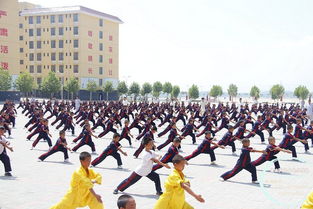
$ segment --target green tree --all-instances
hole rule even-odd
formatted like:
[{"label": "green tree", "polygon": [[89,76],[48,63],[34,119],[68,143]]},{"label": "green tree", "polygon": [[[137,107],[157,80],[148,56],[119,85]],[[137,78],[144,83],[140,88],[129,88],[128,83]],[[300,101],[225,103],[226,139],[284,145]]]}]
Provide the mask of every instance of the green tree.
[{"label": "green tree", "polygon": [[177,99],[177,98],[180,93],[180,87],[176,85],[174,85],[172,89],[171,95],[173,99],[174,98]]},{"label": "green tree", "polygon": [[34,78],[27,72],[24,72],[20,73],[15,83],[17,89],[21,92],[23,92],[26,97],[28,97],[28,93],[32,91],[35,85],[34,82]]},{"label": "green tree", "polygon": [[127,85],[125,81],[122,81],[121,83],[120,81],[117,87],[117,92],[118,90],[119,94],[123,95],[127,94],[128,90],[128,89]]},{"label": "green tree", "polygon": [[61,84],[60,80],[56,77],[55,73],[50,71],[47,77],[45,77],[43,81],[41,86],[41,90],[46,93],[50,94],[51,99],[53,95],[54,94],[60,91],[61,89]]},{"label": "green tree", "polygon": [[231,102],[233,99],[233,98],[237,96],[238,92],[238,87],[234,84],[230,84],[228,90],[227,91]]},{"label": "green tree", "polygon": [[8,70],[3,70],[5,69],[0,68],[0,90],[2,91],[6,91],[10,89],[11,87],[12,78],[11,75],[10,75]]},{"label": "green tree", "polygon": [[250,96],[254,98],[256,100],[258,100],[260,97],[260,89],[256,86],[252,86],[250,92]]},{"label": "green tree", "polygon": [[86,89],[90,92],[90,96],[89,99],[91,102],[92,97],[92,93],[96,91],[98,88],[98,87],[97,83],[93,80],[89,80],[87,84],[87,85]]},{"label": "green tree", "polygon": [[108,97],[109,93],[110,93],[114,90],[113,85],[114,84],[110,81],[107,81],[104,85],[103,90],[106,94],[106,99],[108,102]]},{"label": "green tree", "polygon": [[151,93],[152,92],[152,88],[151,84],[146,82],[146,83],[143,84],[141,90],[141,94],[146,97],[144,98],[147,99],[147,95]]},{"label": "green tree", "polygon": [[158,81],[154,83],[152,88],[153,90],[153,95],[155,98],[159,98],[160,92],[162,91],[162,87],[163,87],[161,82]]},{"label": "green tree", "polygon": [[134,82],[130,85],[129,91],[129,95],[130,94],[134,95],[135,102],[136,100],[136,99],[140,92],[140,85],[138,83]]},{"label": "green tree", "polygon": [[193,84],[189,89],[188,92],[189,98],[196,99],[199,97],[199,91],[198,86]]},{"label": "green tree", "polygon": [[165,82],[163,85],[163,92],[167,94],[167,98],[168,96],[172,91],[172,84],[169,82]]},{"label": "green tree", "polygon": [[216,99],[217,97],[222,95],[223,93],[222,87],[218,85],[213,85],[209,93],[209,95],[215,98]]},{"label": "green tree", "polygon": [[[67,90],[70,95],[71,93],[71,99],[73,99],[74,94],[78,92],[79,88],[79,85],[78,80],[72,77],[72,78],[69,79],[66,84],[64,88],[65,88],[66,92]],[[70,99],[69,96],[68,99]]]},{"label": "green tree", "polygon": [[273,86],[272,87],[270,90],[271,98],[274,100],[278,99],[282,100],[283,96],[285,92],[285,90],[283,86],[279,84],[277,84]]},{"label": "green tree", "polygon": [[308,97],[310,93],[306,86],[299,86],[294,90],[294,94],[297,98],[302,100],[303,101],[308,98]]}]

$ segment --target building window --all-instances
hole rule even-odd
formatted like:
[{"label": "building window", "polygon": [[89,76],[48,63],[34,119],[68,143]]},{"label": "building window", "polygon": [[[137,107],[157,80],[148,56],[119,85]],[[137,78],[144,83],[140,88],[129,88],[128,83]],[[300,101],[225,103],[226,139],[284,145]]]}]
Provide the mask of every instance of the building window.
[{"label": "building window", "polygon": [[58,15],[58,21],[59,23],[63,23],[63,15]]},{"label": "building window", "polygon": [[78,65],[74,65],[73,67],[73,71],[74,73],[78,73],[80,71],[78,70],[79,66]]},{"label": "building window", "polygon": [[34,49],[34,42],[33,41],[29,41],[29,49]]},{"label": "building window", "polygon": [[56,40],[51,40],[50,44],[51,42],[51,48],[56,48]]},{"label": "building window", "polygon": [[20,53],[23,53],[23,48],[20,48]]},{"label": "building window", "polygon": [[99,26],[102,27],[103,25],[103,19],[99,19]]},{"label": "building window", "polygon": [[37,28],[36,31],[37,36],[41,36],[41,28]]},{"label": "building window", "polygon": [[41,53],[37,53],[37,61],[41,61],[42,60]]},{"label": "building window", "polygon": [[109,60],[109,64],[112,64],[113,63],[113,59],[111,57]]},{"label": "building window", "polygon": [[63,40],[59,40],[59,48],[63,48],[64,43]]},{"label": "building window", "polygon": [[59,65],[59,71],[60,73],[64,73],[64,65]]},{"label": "building window", "polygon": [[88,49],[92,49],[93,47],[92,43],[88,43]]},{"label": "building window", "polygon": [[92,56],[88,56],[88,61],[92,62],[90,61],[92,61]]},{"label": "building window", "polygon": [[79,43],[78,40],[74,40],[73,42],[74,48],[78,48],[79,47]]},{"label": "building window", "polygon": [[59,35],[64,35],[64,31],[63,27],[59,27]]},{"label": "building window", "polygon": [[20,65],[23,65],[24,64],[24,60],[20,60]]},{"label": "building window", "polygon": [[74,52],[73,55],[73,60],[78,60],[78,52]]},{"label": "building window", "polygon": [[92,31],[88,31],[88,36],[92,37]]},{"label": "building window", "polygon": [[29,16],[28,18],[28,22],[29,24],[33,24],[33,16]]},{"label": "building window", "polygon": [[23,28],[23,24],[21,22],[19,25],[19,28]]},{"label": "building window", "polygon": [[99,39],[103,39],[103,31],[99,31]]},{"label": "building window", "polygon": [[103,75],[103,67],[99,67],[99,75]]},{"label": "building window", "polygon": [[36,24],[41,24],[41,16],[36,16]]},{"label": "building window", "polygon": [[64,55],[61,51],[59,54],[59,61],[63,61],[64,59]]},{"label": "building window", "polygon": [[51,61],[55,61],[56,59],[56,53],[52,52],[54,53],[51,53]]},{"label": "building window", "polygon": [[109,47],[109,52],[112,52],[113,50],[113,48],[111,47]]},{"label": "building window", "polygon": [[30,73],[34,73],[34,65],[30,65],[29,67],[29,71]]},{"label": "building window", "polygon": [[56,65],[51,65],[51,70],[52,72],[56,72]]},{"label": "building window", "polygon": [[103,79],[99,79],[99,86],[102,86],[103,84]]},{"label": "building window", "polygon": [[55,15],[51,15],[50,18],[50,23],[55,23]]},{"label": "building window", "polygon": [[73,14],[73,20],[74,22],[78,22],[78,14]]},{"label": "building window", "polygon": [[42,81],[42,79],[43,78],[39,77],[37,79],[37,84],[40,85],[41,85]]},{"label": "building window", "polygon": [[76,25],[73,29],[73,33],[74,35],[78,35],[79,31],[78,33],[78,27]]},{"label": "building window", "polygon": [[19,39],[20,41],[23,40],[23,36],[19,36]]},{"label": "building window", "polygon": [[42,66],[41,65],[37,65],[37,73],[42,73]]},{"label": "building window", "polygon": [[37,49],[41,49],[41,41],[37,41]]},{"label": "building window", "polygon": [[102,51],[103,51],[103,43],[100,43],[99,46],[99,50]]},{"label": "building window", "polygon": [[109,41],[113,41],[113,36],[111,34],[109,37]]},{"label": "building window", "polygon": [[55,36],[56,35],[55,28],[51,28],[50,32],[51,34],[51,36]]},{"label": "building window", "polygon": [[103,55],[99,55],[99,62],[102,63],[103,61]]},{"label": "building window", "polygon": [[33,29],[29,29],[28,33],[29,31],[29,36],[32,37],[33,35]]}]

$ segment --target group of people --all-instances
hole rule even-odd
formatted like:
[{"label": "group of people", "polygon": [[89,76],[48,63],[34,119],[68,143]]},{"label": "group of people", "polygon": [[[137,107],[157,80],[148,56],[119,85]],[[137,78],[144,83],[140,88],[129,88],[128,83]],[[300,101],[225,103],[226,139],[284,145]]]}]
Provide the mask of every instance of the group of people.
[{"label": "group of people", "polygon": [[[183,102],[167,103],[127,102],[123,101],[99,102],[52,101],[32,102],[26,100],[20,102],[16,109],[14,103],[8,101],[3,105],[0,118],[0,159],[5,165],[5,175],[11,175],[10,161],[5,151],[1,151],[1,145],[5,149],[13,150],[4,136],[5,131],[11,136],[11,128],[15,126],[15,121],[17,109],[21,108],[24,115],[29,118],[24,127],[30,132],[26,140],[36,137],[30,148],[33,149],[41,139],[48,143],[48,151],[37,158],[41,162],[56,152],[63,152],[65,162],[69,160],[68,151],[76,152],[83,146],[88,145],[92,153],[96,153],[96,147],[92,138],[104,138],[111,132],[113,136],[110,143],[99,156],[92,160],[90,154],[84,151],[80,155],[81,167],[73,173],[71,188],[61,202],[51,208],[75,208],[89,205],[90,208],[103,208],[101,197],[92,189],[93,183],[101,184],[101,175],[93,171],[92,167],[96,167],[109,156],[116,159],[118,168],[122,168],[122,159],[120,153],[128,157],[121,145],[123,138],[128,141],[129,146],[133,146],[133,133],[132,129],[136,128],[138,132],[136,139],[142,141],[133,154],[134,158],[142,157],[142,163],[124,180],[114,189],[113,193],[117,194],[124,191],[143,177],[147,177],[155,183],[156,193],[160,197],[155,205],[154,209],[175,208],[194,208],[185,202],[184,190],[201,202],[205,202],[202,196],[193,192],[188,181],[183,174],[184,166],[200,154],[210,154],[211,164],[216,164],[215,148],[223,149],[230,145],[233,155],[237,156],[236,144],[242,143],[241,151],[238,160],[233,169],[220,175],[220,180],[224,181],[234,176],[244,169],[251,173],[252,183],[258,185],[256,167],[267,161],[274,161],[274,172],[281,172],[279,163],[276,156],[280,152],[291,153],[293,159],[297,161],[297,151],[294,143],[303,143],[305,153],[309,153],[309,142],[313,147],[313,122],[305,109],[296,104],[244,104],[226,103],[212,104],[203,102],[186,104]],[[162,189],[159,174],[155,171],[163,167],[170,168],[169,162],[173,163],[174,169],[165,182],[165,193]],[[190,139],[195,146],[195,151],[185,156],[181,155],[183,147],[182,141]],[[268,134],[266,149],[257,150],[249,146],[251,141],[256,135],[264,145]],[[75,146],[71,147],[68,143],[66,137],[66,131],[79,135],[72,140]],[[48,128],[52,126],[59,130],[59,135],[54,145],[52,136]],[[274,136],[276,132],[282,132],[284,136],[278,145]],[[155,138],[166,136],[166,140],[157,146],[154,142]],[[261,156],[252,162],[250,152],[259,152]],[[72,199],[78,194],[85,194],[84,198],[75,203]],[[163,157],[159,156],[156,152],[166,147],[169,148]],[[97,136],[95,130],[103,129]],[[196,145],[198,139],[203,139],[200,144]],[[178,123],[182,123],[183,128],[179,129]],[[216,137],[222,134],[221,138]]]}]

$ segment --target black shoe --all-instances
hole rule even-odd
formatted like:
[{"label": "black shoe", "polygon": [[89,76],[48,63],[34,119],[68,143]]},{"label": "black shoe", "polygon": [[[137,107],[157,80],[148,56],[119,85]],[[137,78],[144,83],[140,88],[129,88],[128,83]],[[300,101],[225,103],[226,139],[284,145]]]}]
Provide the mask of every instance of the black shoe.
[{"label": "black shoe", "polygon": [[118,194],[118,190],[116,188],[113,192],[113,194]]},{"label": "black shoe", "polygon": [[11,176],[13,175],[9,172],[7,172],[6,171],[5,176]]},{"label": "black shoe", "polygon": [[156,195],[161,196],[163,194],[162,190],[161,192],[157,192]]}]

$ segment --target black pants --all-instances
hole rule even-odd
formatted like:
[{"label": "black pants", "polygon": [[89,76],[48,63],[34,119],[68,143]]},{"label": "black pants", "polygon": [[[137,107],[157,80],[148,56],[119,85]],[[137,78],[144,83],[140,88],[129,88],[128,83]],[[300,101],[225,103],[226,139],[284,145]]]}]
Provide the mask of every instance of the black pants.
[{"label": "black pants", "polygon": [[196,137],[194,133],[192,131],[191,133],[183,134],[182,136],[186,137],[187,136],[191,136],[192,138],[192,143],[195,144],[196,142]]},{"label": "black pants", "polygon": [[47,142],[50,148],[52,145],[52,143],[50,137],[49,138],[48,134],[44,133],[40,133],[39,135],[33,143],[32,146],[35,147],[39,141],[41,139],[45,139]]},{"label": "black pants", "polygon": [[211,159],[211,163],[212,162],[216,160],[215,154],[213,149],[205,150],[203,151],[199,149],[196,149],[192,154],[184,158],[187,160],[187,161],[197,156],[202,153],[209,154]]},{"label": "black pants", "polygon": [[63,147],[59,146],[61,147],[54,147],[49,151],[46,153],[43,154],[38,158],[43,161],[44,160],[51,155],[57,152],[63,152],[64,154],[64,158],[65,160],[69,158],[68,156],[68,152],[66,148],[62,146]]},{"label": "black pants", "polygon": [[128,136],[122,137],[121,137],[119,141],[121,141],[123,139],[127,139],[129,143],[130,147],[132,144],[130,136],[126,135]]},{"label": "black pants", "polygon": [[5,171],[6,172],[10,172],[12,171],[11,167],[10,160],[9,156],[7,155],[5,149],[2,153],[1,155],[0,153],[0,159],[4,165]]},{"label": "black pants", "polygon": [[[254,161],[250,163],[253,164],[251,165],[258,166],[262,164],[267,161],[265,157],[262,156],[260,157]],[[275,169],[279,169],[280,167],[278,160],[276,160],[274,163]],[[272,156],[268,161],[271,161],[277,159],[277,157],[276,156]]]},{"label": "black pants", "polygon": [[109,132],[117,133],[116,129],[112,128],[105,128],[107,129],[103,131],[103,132],[98,135],[99,139],[100,138],[104,136]]},{"label": "black pants", "polygon": [[83,139],[82,139],[79,144],[78,144],[71,150],[76,151],[81,147],[85,145],[87,145],[91,147],[93,153],[95,150],[95,146],[93,142],[94,141],[88,140],[88,142],[87,142]]},{"label": "black pants", "polygon": [[116,152],[114,153],[109,154],[104,152],[102,154],[91,162],[91,165],[95,166],[102,162],[107,156],[111,156],[115,158],[117,161],[118,166],[122,165],[122,162],[120,154]]},{"label": "black pants", "polygon": [[63,129],[63,131],[65,131],[71,129],[73,136],[75,132],[75,129],[73,125],[71,124],[66,124]]},{"label": "black pants", "polygon": [[[123,181],[118,185],[117,190],[122,191],[126,190],[129,187],[138,181],[143,177],[139,175],[135,172],[133,172],[128,178]],[[160,181],[160,177],[159,176],[156,172],[152,171],[146,177],[148,178],[155,183],[155,187],[157,192],[162,192]]]},{"label": "black pants", "polygon": [[257,178],[256,167],[250,163],[248,165],[244,166],[244,167],[239,164],[235,164],[237,165],[231,170],[225,173],[221,176],[224,180],[226,180],[234,176],[239,173],[242,169],[244,169],[251,173],[252,179],[252,181],[257,181]]}]

